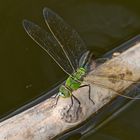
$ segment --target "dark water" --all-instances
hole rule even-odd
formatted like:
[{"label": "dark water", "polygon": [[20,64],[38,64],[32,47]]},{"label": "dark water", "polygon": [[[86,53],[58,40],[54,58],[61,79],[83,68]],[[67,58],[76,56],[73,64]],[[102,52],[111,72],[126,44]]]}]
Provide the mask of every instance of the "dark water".
[{"label": "dark water", "polygon": [[[23,29],[22,24],[22,20],[26,18],[33,21],[41,26],[45,27],[45,25],[42,14],[42,9],[46,6],[54,10],[60,15],[71,25],[78,31],[83,39],[86,43],[88,48],[92,50],[98,57],[102,55],[106,52],[114,48],[125,41],[134,36],[140,33],[140,3],[138,0],[134,1],[126,1],[116,0],[112,1],[110,0],[106,1],[100,0],[96,1],[90,0],[84,1],[76,0],[78,1],[71,0],[67,1],[63,0],[41,0],[43,1],[36,0],[32,1],[24,0],[25,1],[14,0],[12,1],[8,0],[6,1],[2,1],[0,7],[0,13],[1,17],[0,24],[0,39],[1,43],[0,48],[0,62],[1,60],[0,75],[1,78],[0,83],[0,115],[4,115],[4,114],[21,106],[32,99],[40,95],[43,91],[48,90],[57,82],[61,80],[65,75],[49,56],[44,53],[27,35]],[[95,139],[104,140],[135,140],[139,139],[140,121],[139,122],[140,114],[140,102],[137,102],[130,107],[122,113],[114,120],[109,123],[93,135],[90,136],[86,139],[91,140]]]}]

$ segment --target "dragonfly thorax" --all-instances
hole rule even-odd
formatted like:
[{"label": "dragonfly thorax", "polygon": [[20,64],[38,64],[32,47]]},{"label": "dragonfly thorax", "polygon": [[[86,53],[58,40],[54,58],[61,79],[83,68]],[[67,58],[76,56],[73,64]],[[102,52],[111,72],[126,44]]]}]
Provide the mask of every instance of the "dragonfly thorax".
[{"label": "dragonfly thorax", "polygon": [[77,71],[67,78],[65,85],[61,85],[59,89],[59,96],[63,97],[64,98],[70,97],[71,96],[73,91],[78,89],[80,87],[82,80],[83,77],[86,73],[86,69],[85,69],[81,67],[77,69]]},{"label": "dragonfly thorax", "polygon": [[69,88],[67,89],[71,89],[69,90],[72,91],[76,90],[80,87],[82,80],[83,76],[86,74],[86,70],[85,69],[81,67],[82,68],[77,69],[77,71],[70,76],[68,78],[66,81],[65,86]]}]

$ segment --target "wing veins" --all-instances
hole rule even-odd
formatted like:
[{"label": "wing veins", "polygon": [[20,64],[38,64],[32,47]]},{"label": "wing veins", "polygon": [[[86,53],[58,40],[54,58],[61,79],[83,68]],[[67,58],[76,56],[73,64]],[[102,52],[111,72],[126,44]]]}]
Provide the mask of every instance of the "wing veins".
[{"label": "wing veins", "polygon": [[[34,27],[34,28],[38,29],[38,30],[41,34],[42,30],[45,34],[45,30],[43,30],[37,25],[36,25],[33,23],[27,20],[24,20],[23,22],[23,26],[28,35],[40,46],[43,50],[49,54],[49,55],[57,64],[64,72],[70,76],[71,74],[66,71],[59,63],[53,56],[54,55],[51,55],[47,49],[45,48],[47,47],[43,47],[43,45],[36,40],[35,37],[46,46],[48,45],[43,41],[43,39],[41,39],[38,35],[34,33],[34,35],[32,31],[34,31],[28,26],[27,28],[27,23],[31,25],[30,26]],[[30,28],[30,31],[27,29]],[[54,39],[57,41],[55,38]]]},{"label": "wing veins", "polygon": [[[62,49],[64,53],[70,64],[74,72],[76,71],[73,65],[72,64],[72,63],[69,57],[62,44],[61,43],[52,30],[47,20],[45,20],[46,23],[50,31],[58,43]],[[47,14],[48,16],[48,11]]]}]

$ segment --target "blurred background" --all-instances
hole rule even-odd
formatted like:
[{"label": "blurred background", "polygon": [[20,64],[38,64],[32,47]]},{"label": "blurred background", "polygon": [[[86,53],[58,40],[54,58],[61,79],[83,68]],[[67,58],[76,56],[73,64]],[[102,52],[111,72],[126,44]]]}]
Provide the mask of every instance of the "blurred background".
[{"label": "blurred background", "polygon": [[[0,65],[1,63],[0,72],[0,117],[16,109],[37,97],[39,97],[42,93],[42,92],[50,90],[54,84],[62,80],[66,75],[44,51],[38,47],[36,43],[29,38],[22,26],[22,19],[28,19],[45,28],[46,26],[42,14],[43,7],[49,7],[61,16],[73,27],[77,30],[89,49],[98,57],[102,56],[106,52],[114,48],[136,35],[140,33],[140,7],[139,9],[140,2],[139,0],[127,1],[117,0],[111,1],[113,0],[76,0],[41,0],[43,1],[35,0],[26,0],[22,1],[16,0],[7,0],[1,1],[0,8],[0,18],[1,16],[0,25]],[[135,140],[139,139],[140,121],[140,101],[137,101],[114,120],[109,123],[93,135],[90,136],[86,139],[91,140],[95,139],[102,140]],[[77,139],[73,137],[72,139]]]}]

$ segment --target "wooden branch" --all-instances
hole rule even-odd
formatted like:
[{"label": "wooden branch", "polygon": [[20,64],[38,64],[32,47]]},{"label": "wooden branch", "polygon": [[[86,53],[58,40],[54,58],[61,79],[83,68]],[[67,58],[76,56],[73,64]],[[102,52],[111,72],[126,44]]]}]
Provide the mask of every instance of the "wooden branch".
[{"label": "wooden branch", "polygon": [[[76,100],[74,100],[74,105],[69,112],[67,112],[71,103],[71,98],[60,98],[58,102],[57,106],[53,107],[55,100],[51,98],[42,102],[35,106],[11,118],[0,123],[0,140],[48,140],[53,138],[59,134],[79,124],[84,121],[92,114],[98,111],[107,104],[120,94],[131,85],[134,83],[131,81],[138,81],[140,78],[140,44],[139,42],[121,54],[102,64],[88,74],[85,78],[83,84],[91,84],[91,97],[95,104],[90,101],[88,95],[88,87],[83,87],[72,93],[80,100],[81,104],[80,108],[77,113],[78,104]],[[78,112],[78,117],[76,116]]]}]

